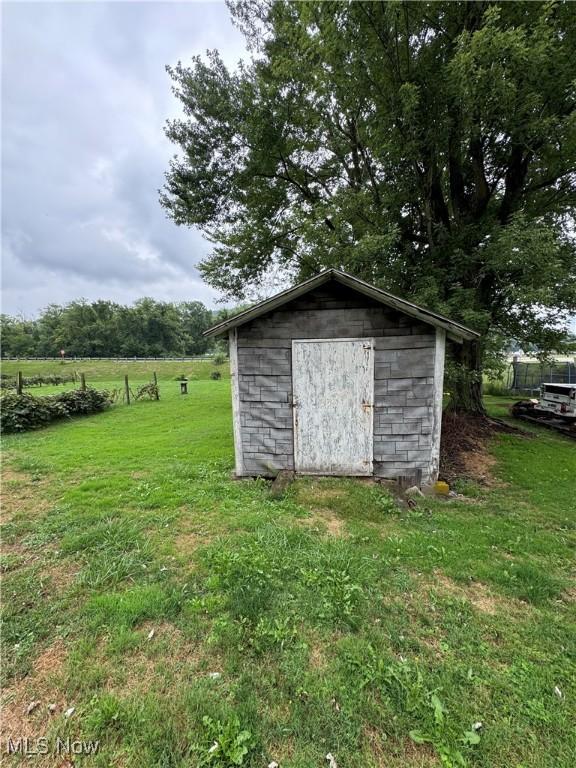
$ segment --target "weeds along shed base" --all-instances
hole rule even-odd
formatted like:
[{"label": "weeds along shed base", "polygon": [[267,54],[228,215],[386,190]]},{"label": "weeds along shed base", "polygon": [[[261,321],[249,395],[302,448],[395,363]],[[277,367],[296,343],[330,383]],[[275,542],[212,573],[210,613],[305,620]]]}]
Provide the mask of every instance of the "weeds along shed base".
[{"label": "weeds along shed base", "polygon": [[343,272],[330,269],[207,330],[206,336],[229,335],[236,470],[237,476],[273,476],[283,469],[303,474],[370,476],[392,479],[409,476],[422,483],[432,483],[438,476],[445,349],[446,337],[458,342],[479,337],[477,333],[451,320],[374,287]]}]

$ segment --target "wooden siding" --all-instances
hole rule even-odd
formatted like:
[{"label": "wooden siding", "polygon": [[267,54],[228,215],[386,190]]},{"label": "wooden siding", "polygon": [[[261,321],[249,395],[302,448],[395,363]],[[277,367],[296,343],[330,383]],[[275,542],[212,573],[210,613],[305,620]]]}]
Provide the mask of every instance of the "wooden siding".
[{"label": "wooden siding", "polygon": [[243,475],[271,475],[281,469],[294,469],[293,443],[291,347],[293,339],[321,338],[375,338],[374,424],[374,474],[386,478],[409,474],[414,470],[421,470],[425,481],[429,480],[434,420],[434,385],[435,329],[367,298],[337,283],[329,283],[237,329],[238,388],[243,465]]}]

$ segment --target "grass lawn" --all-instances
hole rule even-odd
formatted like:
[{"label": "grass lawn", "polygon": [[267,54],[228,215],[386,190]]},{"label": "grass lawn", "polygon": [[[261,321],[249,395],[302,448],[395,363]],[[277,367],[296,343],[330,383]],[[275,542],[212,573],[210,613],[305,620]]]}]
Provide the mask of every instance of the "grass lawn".
[{"label": "grass lawn", "polygon": [[[572,768],[576,763],[576,636],[574,572],[576,531],[576,445],[539,429],[533,441],[504,434],[492,444],[494,483],[487,488],[461,482],[464,498],[448,501],[424,499],[416,508],[399,507],[383,487],[362,481],[300,478],[280,501],[271,499],[266,481],[234,481],[229,382],[208,380],[209,371],[160,369],[161,401],[115,406],[107,412],[4,439],[3,530],[3,737],[20,736],[100,740],[98,753],[74,761],[89,766],[266,766],[274,760],[283,768],[324,768],[331,752],[339,768],[456,766]],[[172,377],[193,372],[198,377],[184,398]],[[93,371],[92,380],[120,386],[119,371]],[[26,761],[35,765],[63,765],[52,754]],[[494,413],[504,410],[500,400],[490,399]],[[29,375],[48,368],[36,362]]]},{"label": "grass lawn", "polygon": [[[99,386],[101,382],[113,383],[120,387],[127,373],[130,381],[142,382],[151,380],[153,372],[156,370],[159,380],[173,380],[179,376],[186,376],[192,380],[209,378],[210,372],[216,369],[220,371],[223,378],[228,376],[228,363],[216,366],[212,360],[191,361],[185,362],[164,360],[148,361],[100,361],[96,360],[78,361],[71,360],[63,361],[23,361],[1,361],[2,373],[15,377],[18,371],[22,371],[24,377],[44,374],[49,375],[69,376],[84,373],[88,385]],[[30,387],[32,394],[43,394],[44,387]]]}]

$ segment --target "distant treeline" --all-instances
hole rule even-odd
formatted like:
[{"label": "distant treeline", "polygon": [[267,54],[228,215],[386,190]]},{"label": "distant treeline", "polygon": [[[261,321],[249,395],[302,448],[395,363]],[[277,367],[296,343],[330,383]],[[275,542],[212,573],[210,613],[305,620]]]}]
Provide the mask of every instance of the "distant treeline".
[{"label": "distant treeline", "polygon": [[57,357],[63,348],[67,356],[104,357],[190,356],[208,353],[216,348],[214,340],[203,338],[202,331],[239,310],[223,310],[211,311],[200,302],[166,303],[143,297],[131,306],[125,306],[108,301],[74,301],[65,305],[49,305],[37,319],[31,320],[5,315],[0,315],[0,327],[2,338],[2,356],[7,357]]}]

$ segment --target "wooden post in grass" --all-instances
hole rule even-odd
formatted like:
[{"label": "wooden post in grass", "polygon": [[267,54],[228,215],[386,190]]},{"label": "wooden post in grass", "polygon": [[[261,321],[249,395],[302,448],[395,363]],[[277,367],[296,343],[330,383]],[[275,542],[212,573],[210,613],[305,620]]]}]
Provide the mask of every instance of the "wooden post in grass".
[{"label": "wooden post in grass", "polygon": [[156,388],[156,391],[155,398],[157,402],[159,399],[159,393],[158,386],[157,375],[155,371],[153,373],[153,378],[154,384]]},{"label": "wooden post in grass", "polygon": [[23,380],[22,371],[18,371],[17,374],[17,382],[16,387],[18,396],[19,395],[21,395],[23,390]]},{"label": "wooden post in grass", "polygon": [[85,375],[84,373],[80,373],[80,388],[82,391],[86,391],[86,384]]},{"label": "wooden post in grass", "polygon": [[126,374],[124,378],[125,384],[125,392],[126,402],[129,406],[130,402],[130,392],[128,379],[128,375]]}]

